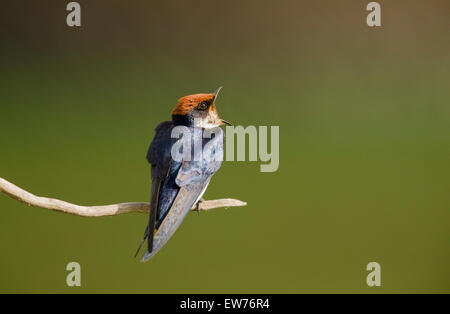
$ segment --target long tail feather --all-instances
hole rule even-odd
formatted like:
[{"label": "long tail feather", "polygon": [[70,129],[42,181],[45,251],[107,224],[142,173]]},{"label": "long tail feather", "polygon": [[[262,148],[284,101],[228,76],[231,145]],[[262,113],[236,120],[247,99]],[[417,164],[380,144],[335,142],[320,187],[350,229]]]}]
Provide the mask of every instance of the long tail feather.
[{"label": "long tail feather", "polygon": [[143,244],[148,237],[149,233],[149,229],[148,226],[147,226],[144,233],[143,239],[142,239],[138,248],[134,256],[134,258],[136,258]]}]

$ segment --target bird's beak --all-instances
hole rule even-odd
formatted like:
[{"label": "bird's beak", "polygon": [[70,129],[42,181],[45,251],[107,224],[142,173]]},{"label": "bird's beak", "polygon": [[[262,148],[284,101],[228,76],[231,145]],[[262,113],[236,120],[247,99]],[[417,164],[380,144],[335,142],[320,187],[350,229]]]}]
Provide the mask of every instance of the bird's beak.
[{"label": "bird's beak", "polygon": [[231,123],[225,120],[221,119],[222,125],[226,125],[233,126]]}]

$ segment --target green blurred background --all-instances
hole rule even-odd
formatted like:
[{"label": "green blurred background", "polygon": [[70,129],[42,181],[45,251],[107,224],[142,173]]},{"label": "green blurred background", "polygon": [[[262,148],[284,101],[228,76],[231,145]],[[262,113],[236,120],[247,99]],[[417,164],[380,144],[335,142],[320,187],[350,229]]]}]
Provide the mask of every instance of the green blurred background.
[{"label": "green blurred background", "polygon": [[[450,292],[450,3],[446,1],[381,1],[382,28],[369,28],[366,24],[366,1],[116,1],[81,1],[82,27],[73,29],[66,25],[66,1],[2,1],[0,17],[0,176],[38,195],[50,196],[79,204],[96,205],[149,199],[150,179],[145,154],[158,122],[168,119],[178,97],[193,93],[214,91],[218,86],[225,86],[216,105],[221,117],[238,125],[280,125],[280,168],[275,173],[260,173],[259,162],[225,162],[210,184],[205,199],[232,197],[247,201],[249,206],[189,215],[165,248],[146,265],[132,257],[144,231],[147,217],[139,213],[103,218],[84,218],[33,208],[0,194],[0,292],[244,293],[355,292]],[[67,288],[65,266],[73,260],[81,264],[82,287]],[[366,285],[366,265],[373,260],[381,264],[382,288],[371,288]]]}]

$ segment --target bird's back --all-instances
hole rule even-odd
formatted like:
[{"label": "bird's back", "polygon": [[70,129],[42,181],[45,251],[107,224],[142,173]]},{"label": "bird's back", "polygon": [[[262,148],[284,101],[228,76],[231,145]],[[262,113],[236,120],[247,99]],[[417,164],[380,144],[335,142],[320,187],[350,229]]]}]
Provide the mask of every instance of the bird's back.
[{"label": "bird's back", "polygon": [[[146,233],[149,243],[149,247],[142,260],[145,261],[151,258],[168,240],[174,233],[189,210],[201,197],[210,181],[211,177],[221,166],[223,154],[223,132],[219,127],[209,130],[210,134],[204,138],[203,134],[204,130],[197,128],[186,128],[191,132],[182,136],[190,136],[192,157],[187,159],[183,154],[183,145],[179,148],[184,160],[175,160],[171,155],[173,146],[179,139],[171,137],[174,126],[173,122],[167,121],[157,126],[154,139],[150,145],[146,158],[151,165],[152,184],[150,210],[150,220]],[[198,151],[195,147],[199,142],[200,140],[202,150]],[[158,230],[153,238],[154,229]]]},{"label": "bird's back", "polygon": [[[222,161],[213,159],[217,155],[223,157],[223,132],[219,127],[214,130],[215,135],[210,138],[203,138],[202,130],[189,128],[191,136],[192,156],[191,160],[183,162],[174,160],[171,155],[172,147],[178,139],[171,136],[174,125],[172,121],[165,121],[158,125],[155,130],[155,136],[148,150],[147,159],[151,166],[151,170],[152,184],[161,183],[159,191],[157,214],[156,228],[158,228],[168,211],[171,207],[178,193],[180,186],[184,185],[209,181],[209,179],[220,167]],[[199,139],[202,143],[202,156],[195,155],[194,142]],[[190,176],[190,181],[185,180],[181,179],[186,175]],[[182,162],[184,167],[181,168]],[[191,172],[195,172],[194,176]]]}]

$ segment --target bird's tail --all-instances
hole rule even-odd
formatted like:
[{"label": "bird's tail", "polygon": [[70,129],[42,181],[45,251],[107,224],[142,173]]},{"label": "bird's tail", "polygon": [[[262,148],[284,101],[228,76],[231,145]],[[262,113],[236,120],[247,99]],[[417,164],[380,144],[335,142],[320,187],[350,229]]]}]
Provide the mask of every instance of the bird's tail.
[{"label": "bird's tail", "polygon": [[143,244],[148,237],[149,233],[149,227],[147,226],[144,233],[143,239],[142,239],[138,248],[134,256],[135,259],[138,254]]},{"label": "bird's tail", "polygon": [[140,262],[146,262],[156,254],[166,243],[175,232],[199,196],[204,187],[208,182],[198,185],[192,186],[189,188],[181,187],[173,204],[167,215],[163,220],[156,233],[154,236],[154,245],[152,250],[147,250]]}]

